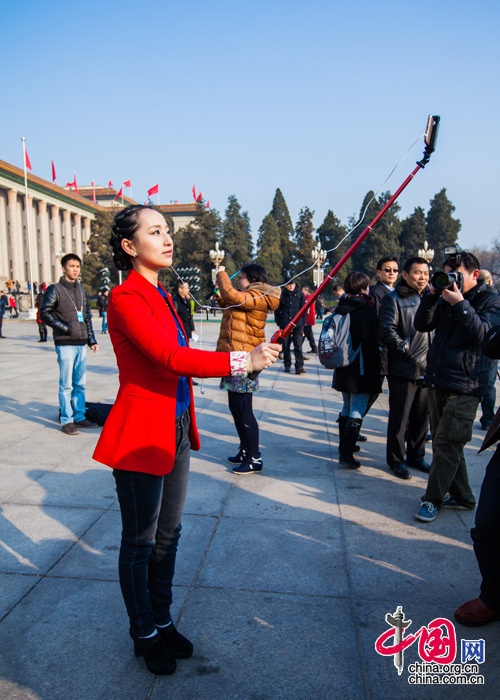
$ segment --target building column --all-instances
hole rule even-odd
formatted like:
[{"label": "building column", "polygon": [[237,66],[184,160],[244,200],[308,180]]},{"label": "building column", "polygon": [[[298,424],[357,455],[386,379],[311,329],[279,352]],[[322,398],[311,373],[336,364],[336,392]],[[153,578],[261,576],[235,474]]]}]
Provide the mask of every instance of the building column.
[{"label": "building column", "polygon": [[81,214],[73,214],[74,219],[75,237],[75,248],[74,252],[82,259],[83,258],[82,251],[82,237],[81,218]]},{"label": "building column", "polygon": [[62,249],[61,229],[60,210],[59,206],[53,205],[51,207],[52,232],[53,236],[53,267],[54,273],[52,277],[53,281],[58,281],[61,274],[60,260],[64,253]]},{"label": "building column", "polygon": [[67,210],[63,210],[63,228],[64,232],[65,254],[75,252],[71,249],[73,248],[72,233],[71,216],[71,212]]},{"label": "building column", "polygon": [[49,222],[47,207],[47,203],[44,201],[38,201],[38,212],[40,228],[40,241],[41,279],[37,280],[39,283],[46,282],[48,285],[52,279],[52,266],[50,245]]},{"label": "building column", "polygon": [[6,279],[10,277],[9,253],[8,248],[8,237],[7,214],[7,198],[0,194],[0,278],[4,278]]},{"label": "building column", "polygon": [[83,248],[83,252],[85,253],[89,252],[88,243],[91,233],[91,219],[87,217],[84,217],[83,222],[83,239],[84,243]]},{"label": "building column", "polygon": [[9,235],[11,254],[11,263],[9,276],[13,282],[23,280],[25,275],[24,270],[23,238],[18,205],[18,193],[14,190],[8,190],[9,227]]}]

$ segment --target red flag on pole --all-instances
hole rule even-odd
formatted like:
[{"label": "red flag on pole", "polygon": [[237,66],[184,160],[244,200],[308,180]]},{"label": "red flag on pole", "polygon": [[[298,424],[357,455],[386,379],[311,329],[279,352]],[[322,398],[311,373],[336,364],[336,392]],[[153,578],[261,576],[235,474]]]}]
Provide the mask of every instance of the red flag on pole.
[{"label": "red flag on pole", "polygon": [[92,200],[95,204],[96,200],[95,187],[94,181],[92,181]]},{"label": "red flag on pole", "polygon": [[76,172],[74,176],[74,181],[70,183],[66,183],[66,187],[74,187],[75,189],[75,191],[78,195],[78,190],[76,176]]},{"label": "red flag on pole", "polygon": [[210,207],[210,200],[208,199],[206,204],[206,208],[209,209]]},{"label": "red flag on pole", "polygon": [[197,197],[196,199],[196,194],[195,185],[193,184],[192,192],[194,200],[196,201]]},{"label": "red flag on pole", "polygon": [[131,180],[128,180],[123,183],[125,187],[126,187],[130,188],[131,186]]},{"label": "red flag on pole", "polygon": [[174,204],[179,204],[179,200],[175,200]]},{"label": "red flag on pole", "polygon": [[200,202],[203,198],[203,191],[201,191],[198,196],[196,201]]},{"label": "red flag on pole", "polygon": [[148,196],[152,196],[151,195],[159,192],[159,185],[157,184],[148,190]]},{"label": "red flag on pole", "polygon": [[115,198],[115,202],[116,201],[122,196],[123,191],[123,187],[122,187]]},{"label": "red flag on pole", "polygon": [[51,160],[52,173],[52,177],[53,183],[56,183],[56,173],[55,169],[54,162],[55,161]]},{"label": "red flag on pole", "polygon": [[113,184],[111,179],[108,184],[108,187],[111,188],[113,187]]},{"label": "red flag on pole", "polygon": [[26,168],[30,170],[31,172],[32,168],[28,154],[26,148],[25,150],[25,154]]}]

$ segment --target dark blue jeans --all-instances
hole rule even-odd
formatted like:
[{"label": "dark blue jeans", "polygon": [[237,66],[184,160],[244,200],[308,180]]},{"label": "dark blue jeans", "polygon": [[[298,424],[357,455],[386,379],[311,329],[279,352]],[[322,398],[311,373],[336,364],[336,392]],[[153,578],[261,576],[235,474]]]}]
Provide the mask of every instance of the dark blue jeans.
[{"label": "dark blue jeans", "polygon": [[172,583],[175,567],[176,552],[181,530],[181,522],[188,480],[190,448],[189,439],[189,414],[187,410],[181,417],[176,419],[176,455],[173,470],[163,477],[135,471],[113,470],[122,519],[122,537],[119,558],[119,576],[121,589],[130,622],[131,631],[134,637],[143,637],[153,634],[157,625],[166,625],[171,621],[170,608],[172,601]]}]

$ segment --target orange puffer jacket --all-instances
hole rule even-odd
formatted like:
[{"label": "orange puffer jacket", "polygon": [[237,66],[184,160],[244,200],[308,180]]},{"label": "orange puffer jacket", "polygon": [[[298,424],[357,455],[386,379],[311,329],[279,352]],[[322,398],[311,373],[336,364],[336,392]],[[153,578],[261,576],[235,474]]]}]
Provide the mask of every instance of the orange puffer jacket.
[{"label": "orange puffer jacket", "polygon": [[233,308],[227,308],[223,313],[216,351],[245,351],[250,352],[262,342],[266,341],[264,329],[268,312],[278,309],[281,290],[264,283],[253,283],[244,291],[238,291],[233,288],[228,275],[224,270],[217,274],[216,284],[219,289],[220,297],[217,302],[221,308],[242,304]]}]

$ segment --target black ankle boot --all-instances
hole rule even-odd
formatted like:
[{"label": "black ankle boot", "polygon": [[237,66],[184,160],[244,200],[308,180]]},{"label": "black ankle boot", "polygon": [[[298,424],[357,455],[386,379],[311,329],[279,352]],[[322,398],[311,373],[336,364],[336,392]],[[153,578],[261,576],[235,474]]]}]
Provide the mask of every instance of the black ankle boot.
[{"label": "black ankle boot", "polygon": [[175,672],[177,664],[173,654],[165,645],[160,634],[147,638],[137,638],[130,631],[130,635],[134,642],[134,652],[136,657],[142,656],[149,671],[155,675],[169,675]]},{"label": "black ankle boot", "polygon": [[183,659],[190,658],[193,653],[193,644],[188,639],[178,632],[173,623],[166,627],[157,627],[158,632],[161,637],[164,644],[176,659]]},{"label": "black ankle boot", "polygon": [[[339,429],[339,455],[342,450],[344,438],[344,433],[348,418],[341,415],[340,414],[338,419]],[[354,445],[352,452],[359,452],[361,448],[357,445]]]},{"label": "black ankle boot", "polygon": [[362,419],[348,418],[346,424],[343,434],[342,448],[339,454],[339,463],[353,469],[358,469],[362,464],[354,458],[353,453],[362,423]]}]

